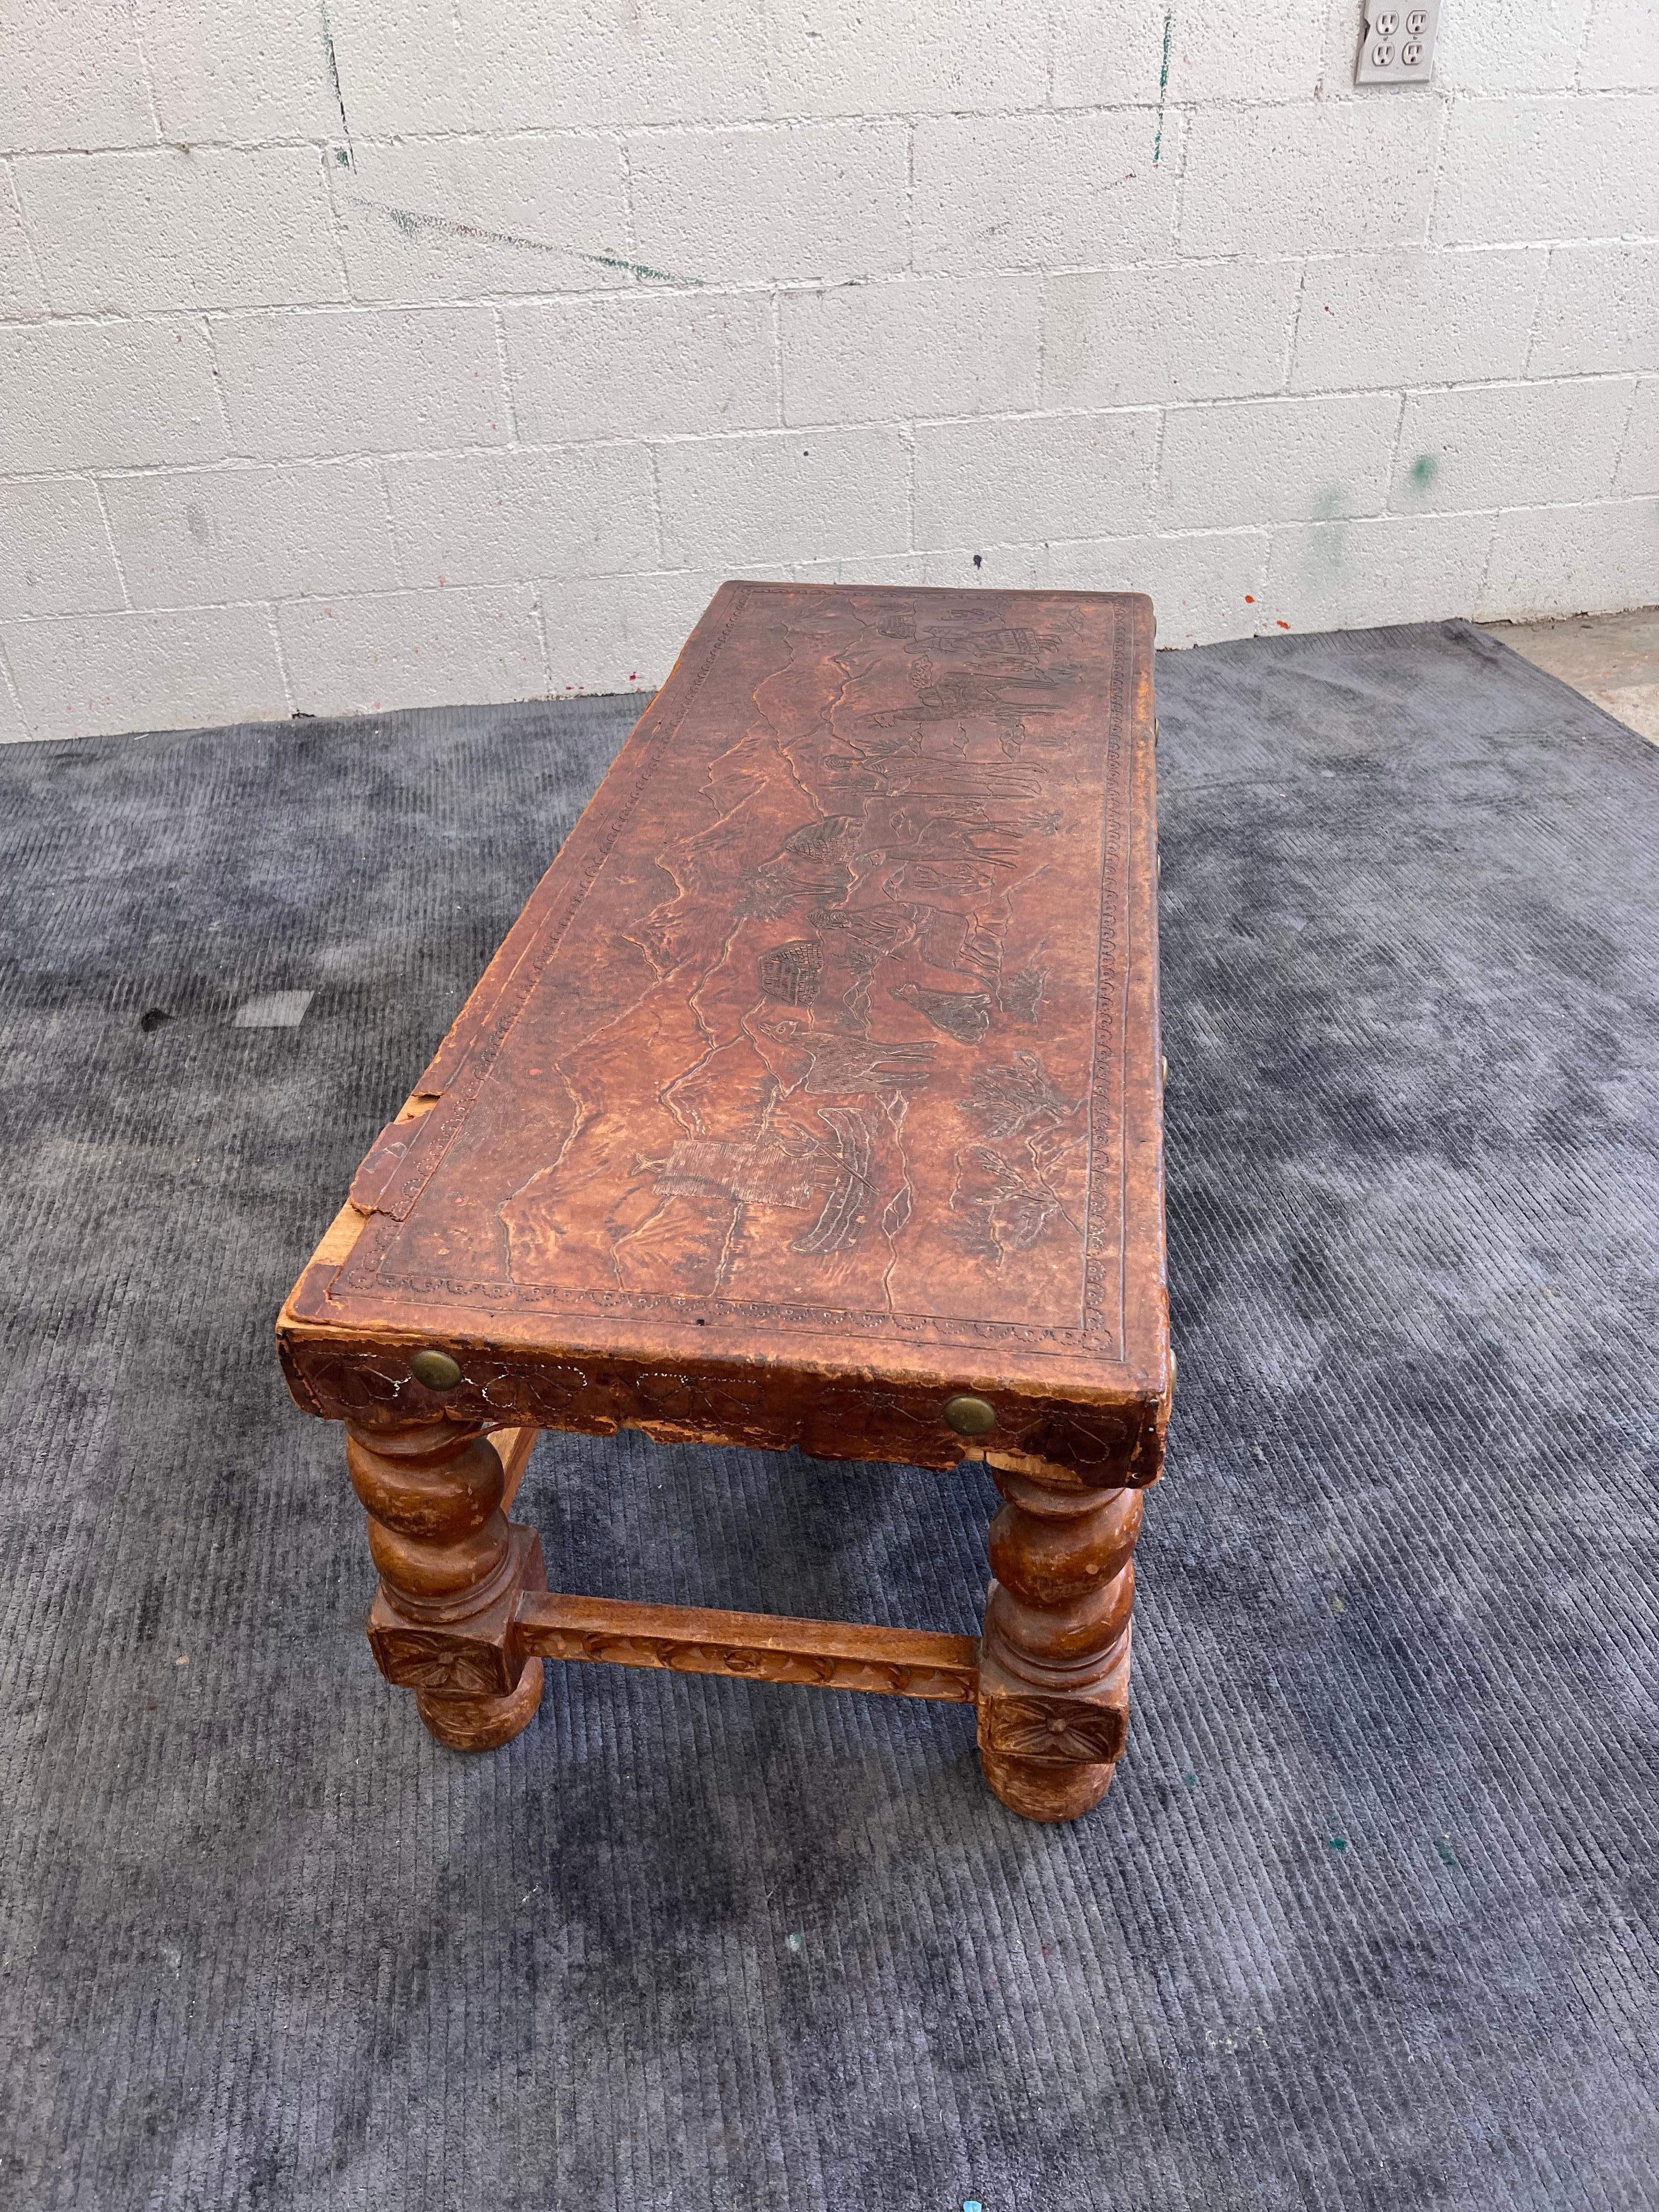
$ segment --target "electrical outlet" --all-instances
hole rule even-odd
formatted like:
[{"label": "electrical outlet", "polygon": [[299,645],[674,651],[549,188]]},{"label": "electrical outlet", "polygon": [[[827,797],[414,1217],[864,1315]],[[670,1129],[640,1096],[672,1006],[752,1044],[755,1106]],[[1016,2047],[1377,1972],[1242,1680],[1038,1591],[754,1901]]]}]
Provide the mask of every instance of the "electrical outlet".
[{"label": "electrical outlet", "polygon": [[1354,82],[1358,85],[1428,82],[1431,76],[1439,0],[1417,0],[1417,4],[1394,4],[1394,0],[1365,0],[1365,33],[1356,64]]}]

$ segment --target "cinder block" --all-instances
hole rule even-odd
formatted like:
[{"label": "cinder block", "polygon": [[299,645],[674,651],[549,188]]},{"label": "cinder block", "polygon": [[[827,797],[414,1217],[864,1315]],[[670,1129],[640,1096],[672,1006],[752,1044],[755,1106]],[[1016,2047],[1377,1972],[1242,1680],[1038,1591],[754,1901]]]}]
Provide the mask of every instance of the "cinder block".
[{"label": "cinder block", "polygon": [[143,152],[40,156],[15,163],[19,193],[52,306],[62,313],[100,313],[338,301],[344,295],[318,150],[280,146],[250,152],[211,149],[186,154],[167,146]]},{"label": "cinder block", "polygon": [[1188,263],[1053,277],[1048,283],[1042,402],[1045,406],[1092,408],[1277,392],[1284,381],[1301,270],[1296,263]]},{"label": "cinder block", "polygon": [[3,665],[0,662],[0,744],[27,741],[32,734],[27,727]]},{"label": "cinder block", "polygon": [[1659,495],[1659,375],[1640,380],[1615,479],[1617,492],[1631,495]]},{"label": "cinder block", "polygon": [[340,118],[327,69],[324,22],[313,0],[137,0],[137,11],[163,134],[168,141],[313,139],[340,133]]},{"label": "cinder block", "polygon": [[[1103,4],[1056,9],[1052,15],[1054,105],[1060,108],[1081,106],[1121,108],[1138,104],[1156,106],[1159,102],[1165,64],[1166,34],[1172,67],[1176,24],[1173,13],[1139,4],[1138,0],[1103,0]],[[1169,141],[1179,143],[1176,118],[1170,119]],[[1150,159],[1158,136],[1155,124],[1146,147]]]},{"label": "cinder block", "polygon": [[631,443],[566,449],[447,454],[389,462],[386,467],[398,547],[405,580],[412,586],[448,586],[513,581],[551,568],[566,575],[652,570],[659,565],[651,456],[646,446]]},{"label": "cinder block", "polygon": [[1516,378],[1525,374],[1533,321],[1549,257],[1544,249],[1473,253],[1422,251],[1310,261],[1297,326],[1291,384],[1302,392],[1346,386]]},{"label": "cinder block", "polygon": [[0,149],[14,151],[154,144],[155,135],[131,9],[121,0],[16,0],[0,10]]},{"label": "cinder block", "polygon": [[1054,545],[1048,550],[1042,580],[1053,589],[1144,591],[1152,598],[1160,647],[1185,647],[1251,634],[1258,625],[1267,556],[1267,538],[1261,532],[1241,531]]},{"label": "cinder block", "polygon": [[[1181,104],[1209,101],[1291,100],[1312,97],[1319,82],[1327,0],[1279,0],[1271,7],[1240,8],[1235,0],[1182,0],[1179,7],[1159,9],[1133,0],[1103,0],[1103,3],[1055,10],[1054,80],[1055,105],[1120,106],[1132,102]],[[1168,119],[1163,158],[1166,159],[1175,122]],[[1150,159],[1153,140],[1149,132],[1144,148]]]},{"label": "cinder block", "polygon": [[[638,126],[678,121],[738,122],[765,115],[769,27],[744,0],[586,0],[583,6],[530,7],[522,0],[467,0],[460,58],[471,118],[478,129]],[[803,112],[799,102],[783,112]]]},{"label": "cinder block", "polygon": [[1282,617],[1298,630],[1373,627],[1471,615],[1474,611],[1493,522],[1489,514],[1382,518],[1283,526],[1273,529],[1262,628]]},{"label": "cinder block", "polygon": [[37,319],[46,314],[47,307],[46,295],[27,241],[21,214],[8,172],[0,168],[0,320]]},{"label": "cinder block", "polygon": [[663,445],[658,451],[665,559],[672,566],[710,569],[836,556],[898,551],[907,548],[907,458],[897,430],[816,431]]},{"label": "cinder block", "polygon": [[1384,503],[1401,405],[1395,394],[1382,392],[1273,399],[1171,409],[1166,416],[1159,476],[1159,522],[1175,530],[1376,514]]},{"label": "cinder block", "polygon": [[1147,526],[1159,416],[1151,409],[1105,414],[991,419],[919,426],[915,434],[915,532],[920,546],[943,547],[1131,534]]},{"label": "cinder block", "polygon": [[889,556],[857,556],[791,564],[788,574],[796,581],[969,589],[1038,589],[1046,584],[1051,549],[1043,544],[939,547]]},{"label": "cinder block", "polygon": [[617,297],[509,307],[503,313],[519,435],[526,442],[550,443],[651,435],[692,435],[774,425],[777,418],[770,303],[762,294],[679,294],[633,291]]},{"label": "cinder block", "polygon": [[[329,0],[325,44],[319,15],[317,26],[326,72],[339,82],[335,130],[343,143],[355,138],[464,130],[471,124],[455,0]],[[468,37],[489,39],[491,27],[476,21],[470,5]],[[482,128],[511,128],[506,118],[485,114]]]},{"label": "cinder block", "polygon": [[545,666],[531,588],[520,584],[493,589],[424,591],[289,601],[276,610],[297,706],[301,711],[331,714],[444,703],[495,702],[543,696],[546,690]]},{"label": "cinder block", "polygon": [[[1590,0],[1546,0],[1546,4],[1518,7],[1510,0],[1459,0],[1442,9],[1436,36],[1434,82],[1449,89],[1481,94],[1566,88],[1574,84]],[[1595,15],[1606,13],[1619,0],[1595,0]]]},{"label": "cinder block", "polygon": [[1366,102],[1346,100],[1243,110],[1200,108],[1188,124],[1180,232],[1182,251],[1193,255],[1345,252],[1424,241],[1434,193],[1434,170],[1439,102],[1403,93]]},{"label": "cinder block", "polygon": [[1659,498],[1644,498],[1579,506],[1559,506],[1513,511],[1497,517],[1484,595],[1479,611],[1484,618],[1498,619],[1618,611],[1651,604],[1659,568]]},{"label": "cinder block", "polygon": [[125,600],[94,488],[84,480],[46,479],[0,484],[0,617],[120,609]]},{"label": "cinder block", "polygon": [[1605,497],[1610,495],[1635,389],[1632,380],[1581,380],[1410,393],[1407,398],[1390,504],[1398,512],[1472,510]]},{"label": "cinder block", "polygon": [[239,453],[274,459],[506,443],[508,423],[492,316],[486,307],[261,313],[223,319],[213,325],[221,382]]},{"label": "cinder block", "polygon": [[1615,243],[1557,247],[1552,252],[1538,314],[1529,372],[1536,376],[1659,369],[1659,243]]},{"label": "cinder block", "polygon": [[793,423],[873,422],[914,416],[1001,412],[1031,407],[1036,401],[1041,280],[1021,275],[892,283],[786,295],[780,304],[785,420]]},{"label": "cinder block", "polygon": [[1596,0],[1585,43],[1578,82],[1585,88],[1659,88],[1659,13],[1648,0]]},{"label": "cinder block", "polygon": [[1042,107],[1048,98],[1047,11],[1036,7],[1008,7],[995,0],[954,0],[945,8],[931,0],[886,0],[873,9],[857,0],[803,0],[803,3],[776,11],[771,24],[772,58],[768,96],[772,114],[843,115],[902,111],[920,114]]},{"label": "cinder block", "polygon": [[[924,565],[918,580],[929,586],[945,588],[1037,589],[1047,585],[1054,553],[1065,550],[1040,544],[974,548],[933,548],[917,556]],[[845,580],[859,580],[848,562]]]},{"label": "cinder block", "polygon": [[1449,111],[1434,228],[1438,243],[1466,245],[1651,234],[1659,229],[1659,95],[1592,96],[1573,94],[1537,98],[1455,100]]},{"label": "cinder block", "polygon": [[3,639],[31,736],[40,738],[77,738],[283,718],[289,711],[267,608],[234,605],[191,610],[74,615],[8,625]]},{"label": "cinder block", "polygon": [[211,470],[107,477],[102,487],[128,588],[137,605],[187,605],[230,600],[276,599],[334,591],[395,589],[399,581],[377,465],[371,461],[340,461],[269,466],[240,465]]},{"label": "cinder block", "polygon": [[915,266],[921,271],[961,272],[993,268],[1041,268],[1153,258],[1170,252],[1178,174],[1176,162],[1152,163],[1152,126],[1142,113],[1133,112],[1082,115],[955,116],[921,120],[915,127],[914,210]]},{"label": "cinder block", "polygon": [[1240,8],[1235,0],[1185,0],[1168,12],[1173,26],[1169,48],[1168,100],[1182,103],[1255,101],[1282,103],[1313,98],[1321,79],[1322,37],[1329,9],[1328,0],[1277,0],[1271,7]]},{"label": "cinder block", "polygon": [[586,691],[649,691],[664,682],[688,635],[723,578],[718,572],[700,569],[602,577],[560,577],[544,580],[538,586],[548,648],[551,696]]},{"label": "cinder block", "polygon": [[628,283],[628,215],[621,149],[611,139],[574,136],[355,143],[351,167],[334,169],[332,185],[352,295],[363,300],[452,300],[494,295],[594,289]]},{"label": "cinder block", "polygon": [[790,563],[787,572],[790,580],[804,583],[860,584],[878,586],[917,586],[929,585],[939,580],[932,572],[933,564],[943,558],[971,568],[971,556],[954,552],[944,556],[933,551],[914,551],[885,555],[863,555]]},{"label": "cinder block", "polygon": [[654,270],[703,283],[751,283],[757,280],[821,281],[897,271],[908,264],[908,130],[902,122],[756,127],[738,130],[636,133],[628,140],[636,258]]},{"label": "cinder block", "polygon": [[198,324],[179,320],[119,325],[59,324],[0,329],[0,473],[211,460],[224,456],[225,435],[214,388],[212,361],[207,340]]}]

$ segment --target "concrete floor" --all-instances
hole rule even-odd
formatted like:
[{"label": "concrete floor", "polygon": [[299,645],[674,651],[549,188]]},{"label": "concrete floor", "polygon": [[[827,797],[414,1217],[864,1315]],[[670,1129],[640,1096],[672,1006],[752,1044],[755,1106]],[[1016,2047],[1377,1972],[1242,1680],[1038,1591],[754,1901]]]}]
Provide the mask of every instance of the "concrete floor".
[{"label": "concrete floor", "polygon": [[1492,635],[1575,689],[1650,740],[1659,744],[1659,606],[1612,615],[1587,616],[1527,623],[1494,623],[1485,625]]}]

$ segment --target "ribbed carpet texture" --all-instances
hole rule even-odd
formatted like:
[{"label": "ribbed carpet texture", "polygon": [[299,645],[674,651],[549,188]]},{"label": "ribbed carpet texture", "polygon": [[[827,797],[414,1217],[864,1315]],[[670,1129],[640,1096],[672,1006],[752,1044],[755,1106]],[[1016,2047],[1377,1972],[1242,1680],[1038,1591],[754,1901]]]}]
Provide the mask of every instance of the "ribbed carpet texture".
[{"label": "ribbed carpet texture", "polygon": [[[1659,1312],[1659,752],[1466,624],[1229,644],[1160,659],[1164,989],[1177,1416],[1141,1545],[1132,1748],[1103,1808],[1070,1828],[1025,1825],[984,1791],[964,1711],[816,1690],[551,1663],[537,1723],[493,1756],[447,1753],[374,1672],[362,1632],[374,1578],[337,1432],[292,1407],[272,1353],[271,1320],[371,1138],[398,1103],[602,773],[641,702],[599,699],[12,748],[0,757],[3,1613],[0,1633],[0,2204],[46,2212],[1155,2212],[1650,2208],[1656,2203],[1655,1320]],[[549,1435],[520,1494],[563,1589],[975,1631],[993,1492],[982,1476]]]}]

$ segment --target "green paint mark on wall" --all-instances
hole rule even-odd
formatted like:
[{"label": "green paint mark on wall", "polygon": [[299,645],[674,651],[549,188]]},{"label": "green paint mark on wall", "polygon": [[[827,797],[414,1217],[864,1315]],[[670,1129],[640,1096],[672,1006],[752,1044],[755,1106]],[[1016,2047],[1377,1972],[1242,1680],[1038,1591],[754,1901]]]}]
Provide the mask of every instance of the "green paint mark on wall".
[{"label": "green paint mark on wall", "polygon": [[1156,167],[1160,160],[1173,29],[1173,5],[1166,7],[1164,14],[1158,110],[1153,161]]},{"label": "green paint mark on wall", "polygon": [[352,166],[350,152],[350,131],[344,106],[337,64],[326,0],[319,0],[320,27],[323,49],[326,69],[346,143],[345,166]]},{"label": "green paint mark on wall", "polygon": [[1438,462],[1431,454],[1423,454],[1413,465],[1410,473],[1412,482],[1422,489],[1427,489],[1433,483],[1438,473]]},{"label": "green paint mark on wall", "polygon": [[624,271],[642,279],[684,286],[696,286],[698,279],[674,275],[614,256],[585,252],[555,242],[501,231],[442,216],[401,208],[358,197],[356,204],[386,217],[404,238],[437,237],[548,254],[562,254],[598,265]]},{"label": "green paint mark on wall", "polygon": [[625,271],[642,279],[683,286],[696,286],[702,280],[668,272],[662,272],[647,265],[606,255],[584,253],[578,257],[600,265]]}]

